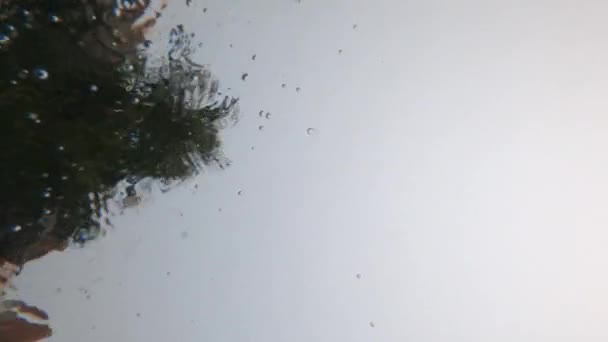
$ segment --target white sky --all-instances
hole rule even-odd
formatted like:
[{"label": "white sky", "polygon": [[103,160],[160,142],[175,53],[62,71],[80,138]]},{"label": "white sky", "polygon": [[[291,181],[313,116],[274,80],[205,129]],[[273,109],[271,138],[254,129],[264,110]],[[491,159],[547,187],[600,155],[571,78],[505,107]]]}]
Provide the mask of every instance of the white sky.
[{"label": "white sky", "polygon": [[[217,341],[304,342],[415,341],[419,342],[608,341],[607,207],[608,141],[608,1],[366,1],[314,0],[195,1],[188,9],[180,2],[171,3],[160,24],[169,26],[181,23],[204,43],[195,60],[210,64],[225,90],[241,99],[241,122],[224,133],[226,154],[234,164],[226,171],[213,171],[167,194],[151,198],[140,207],[114,219],[116,229],[87,248],[54,254],[28,265],[16,282],[22,298],[49,311],[56,341]],[[272,111],[271,120],[258,118],[258,110]],[[313,137],[305,133],[310,126],[318,131]],[[245,83],[240,79],[242,72],[250,73]]]}]

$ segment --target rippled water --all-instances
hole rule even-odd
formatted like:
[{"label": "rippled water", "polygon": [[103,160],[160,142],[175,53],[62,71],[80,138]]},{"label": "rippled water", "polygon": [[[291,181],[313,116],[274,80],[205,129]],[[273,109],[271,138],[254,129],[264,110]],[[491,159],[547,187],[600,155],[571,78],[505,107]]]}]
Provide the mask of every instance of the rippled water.
[{"label": "rippled water", "polygon": [[605,210],[608,132],[604,33],[608,31],[603,2],[492,1],[204,0],[64,0],[0,0],[0,342],[7,341],[154,341],[351,341],[592,342],[608,340],[604,319],[607,300]]}]

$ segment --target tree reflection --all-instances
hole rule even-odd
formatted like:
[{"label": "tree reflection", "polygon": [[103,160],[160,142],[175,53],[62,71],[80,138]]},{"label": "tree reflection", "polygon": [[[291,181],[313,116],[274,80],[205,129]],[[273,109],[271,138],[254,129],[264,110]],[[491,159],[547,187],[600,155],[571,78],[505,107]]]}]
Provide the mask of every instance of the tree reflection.
[{"label": "tree reflection", "polygon": [[[236,100],[214,101],[218,86],[208,71],[190,60],[191,48],[190,37],[181,26],[171,31],[171,48],[167,58],[152,62],[146,57],[143,31],[154,23],[154,19],[144,20],[137,26],[132,25],[144,12],[146,7],[130,1],[123,1],[120,7],[112,7],[99,2],[30,0],[0,2],[2,27],[0,34],[0,136],[2,143],[0,209],[0,257],[18,266],[51,250],[64,248],[70,239],[81,243],[98,235],[101,217],[107,200],[118,182],[125,179],[132,184],[147,176],[166,181],[186,178],[200,171],[204,165],[221,162],[219,131],[226,119],[234,118]],[[132,196],[135,188],[129,187],[126,192]]]}]

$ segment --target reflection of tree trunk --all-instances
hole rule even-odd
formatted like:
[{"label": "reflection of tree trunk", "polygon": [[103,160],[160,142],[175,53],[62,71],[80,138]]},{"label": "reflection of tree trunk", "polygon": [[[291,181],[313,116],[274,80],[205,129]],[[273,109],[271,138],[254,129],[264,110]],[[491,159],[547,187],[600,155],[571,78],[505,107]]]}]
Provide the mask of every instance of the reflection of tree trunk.
[{"label": "reflection of tree trunk", "polygon": [[[12,300],[0,301],[0,342],[21,342],[38,341],[44,338],[51,336],[52,330],[48,325],[40,323],[33,323],[28,320],[33,320],[46,321],[49,317],[44,311],[34,306],[31,306],[22,301]],[[15,265],[4,260],[0,260],[0,299],[5,287],[9,286],[10,278],[16,274],[19,268]],[[48,252],[48,248],[43,248],[44,253]]]},{"label": "reflection of tree trunk", "polygon": [[4,289],[9,286],[10,279],[16,274],[19,269],[16,265],[0,258],[0,297],[4,293]]},{"label": "reflection of tree trunk", "polygon": [[[93,9],[90,4],[85,12],[104,12],[98,20],[99,25],[92,29],[82,34],[82,41],[90,55],[93,57],[114,63],[119,63],[127,59],[136,59],[137,45],[145,42],[145,35],[156,22],[155,17],[142,17],[149,5],[149,1],[135,2],[135,6],[129,9],[125,8],[121,9],[119,16],[112,14],[113,1],[97,0],[97,8]],[[164,1],[161,1],[161,7],[164,8]]]},{"label": "reflection of tree trunk", "polygon": [[19,317],[18,314],[12,311],[7,311],[0,313],[0,342],[34,342],[52,336],[52,330],[48,325],[44,324],[31,323],[24,319]]}]

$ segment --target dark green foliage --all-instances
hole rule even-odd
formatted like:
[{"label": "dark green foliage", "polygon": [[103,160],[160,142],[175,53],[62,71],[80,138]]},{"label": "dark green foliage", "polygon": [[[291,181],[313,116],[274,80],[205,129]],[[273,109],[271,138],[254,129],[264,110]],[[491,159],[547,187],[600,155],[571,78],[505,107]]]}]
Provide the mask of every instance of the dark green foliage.
[{"label": "dark green foliage", "polygon": [[[0,257],[21,264],[33,256],[27,250],[41,240],[66,241],[79,231],[78,238],[95,236],[101,211],[106,198],[113,187],[121,180],[151,177],[163,180],[183,179],[199,171],[203,165],[217,161],[220,144],[218,133],[219,123],[233,112],[235,101],[226,100],[220,104],[204,105],[217,91],[217,84],[205,70],[190,62],[187,36],[181,29],[172,31],[173,48],[169,60],[153,68],[147,67],[140,49],[143,42],[123,40],[119,47],[107,46],[112,40],[104,40],[105,35],[121,22],[90,18],[108,18],[112,9],[75,1],[54,2],[42,1],[26,1],[13,6],[2,2],[0,30],[6,39],[0,46],[0,183]],[[132,14],[124,20],[131,22],[138,16]]]}]

